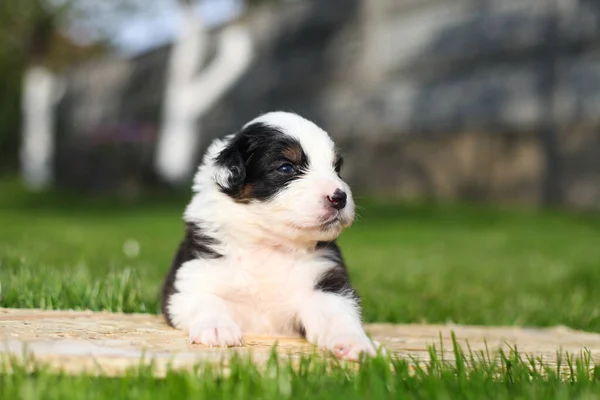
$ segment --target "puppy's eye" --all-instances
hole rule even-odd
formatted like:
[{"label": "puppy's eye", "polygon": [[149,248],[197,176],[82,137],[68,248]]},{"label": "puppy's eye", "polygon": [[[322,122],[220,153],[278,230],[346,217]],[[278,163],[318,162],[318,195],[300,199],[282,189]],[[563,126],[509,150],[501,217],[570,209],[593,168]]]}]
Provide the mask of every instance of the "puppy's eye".
[{"label": "puppy's eye", "polygon": [[291,163],[285,163],[283,164],[277,168],[277,171],[284,174],[291,174],[295,172],[295,170]]},{"label": "puppy's eye", "polygon": [[340,157],[334,164],[334,169],[337,174],[340,175],[341,170],[343,163],[343,159]]}]

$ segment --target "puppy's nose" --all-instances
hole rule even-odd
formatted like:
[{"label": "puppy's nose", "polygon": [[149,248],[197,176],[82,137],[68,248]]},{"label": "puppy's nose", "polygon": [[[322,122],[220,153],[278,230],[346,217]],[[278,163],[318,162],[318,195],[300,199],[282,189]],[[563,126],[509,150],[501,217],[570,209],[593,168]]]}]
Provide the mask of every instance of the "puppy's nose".
[{"label": "puppy's nose", "polygon": [[332,207],[335,209],[340,210],[344,208],[346,204],[347,200],[347,194],[343,191],[339,189],[336,189],[332,196],[327,196],[327,199]]}]

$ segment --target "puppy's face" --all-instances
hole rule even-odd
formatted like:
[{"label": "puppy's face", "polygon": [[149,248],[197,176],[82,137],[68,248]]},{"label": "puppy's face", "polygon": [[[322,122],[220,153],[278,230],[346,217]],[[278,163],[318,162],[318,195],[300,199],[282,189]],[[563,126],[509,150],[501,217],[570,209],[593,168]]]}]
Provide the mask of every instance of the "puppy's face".
[{"label": "puppy's face", "polygon": [[213,178],[222,192],[228,195],[241,207],[245,207],[252,217],[251,221],[238,222],[258,225],[274,234],[290,240],[322,241],[335,239],[343,229],[351,224],[354,218],[354,203],[350,189],[340,176],[343,161],[327,133],[311,122],[295,114],[280,112],[274,112],[262,116],[250,122],[238,133],[227,138],[222,149],[215,155]]}]

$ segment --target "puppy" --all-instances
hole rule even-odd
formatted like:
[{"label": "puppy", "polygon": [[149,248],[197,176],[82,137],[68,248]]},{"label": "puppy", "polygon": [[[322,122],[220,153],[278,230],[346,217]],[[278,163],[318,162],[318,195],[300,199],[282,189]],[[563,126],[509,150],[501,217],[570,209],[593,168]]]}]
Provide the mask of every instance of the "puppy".
[{"label": "puppy", "polygon": [[162,312],[169,325],[188,332],[190,342],[213,346],[238,346],[242,344],[242,334],[275,335],[302,335],[311,343],[332,351],[338,358],[356,360],[361,353],[375,354],[378,344],[369,339],[362,328],[358,295],[351,286],[341,253],[335,241],[339,234],[354,221],[355,207],[350,189],[339,175],[343,160],[327,133],[311,122],[293,113],[271,111],[247,123],[239,132],[214,141],[207,151],[194,179],[192,199],[184,213],[186,232],[163,285]]}]

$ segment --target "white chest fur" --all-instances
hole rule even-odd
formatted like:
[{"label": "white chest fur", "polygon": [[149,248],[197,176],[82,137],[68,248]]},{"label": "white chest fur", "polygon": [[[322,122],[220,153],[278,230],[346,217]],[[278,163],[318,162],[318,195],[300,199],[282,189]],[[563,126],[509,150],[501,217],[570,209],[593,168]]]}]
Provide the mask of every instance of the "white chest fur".
[{"label": "white chest fur", "polygon": [[[277,249],[267,248],[260,249],[250,248],[232,252],[225,257],[217,259],[203,259],[186,262],[178,271],[175,286],[178,293],[172,297],[170,309],[173,314],[187,310],[208,312],[212,310],[197,310],[199,306],[210,307],[210,302],[206,303],[206,294],[214,295],[223,301],[230,316],[240,327],[244,333],[268,335],[293,335],[297,317],[296,312],[301,304],[312,295],[316,283],[326,270],[334,266],[321,252],[283,252]],[[188,319],[182,314],[180,321]]]}]

